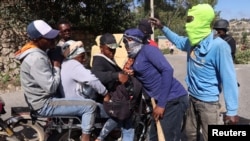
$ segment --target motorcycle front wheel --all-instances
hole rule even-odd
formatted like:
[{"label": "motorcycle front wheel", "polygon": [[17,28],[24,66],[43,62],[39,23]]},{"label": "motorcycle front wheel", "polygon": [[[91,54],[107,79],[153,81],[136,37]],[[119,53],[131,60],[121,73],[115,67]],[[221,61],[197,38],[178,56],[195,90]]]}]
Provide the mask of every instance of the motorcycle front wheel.
[{"label": "motorcycle front wheel", "polygon": [[14,134],[12,136],[8,136],[6,133],[5,135],[3,134],[0,135],[0,140],[3,141],[44,141],[44,131],[42,127],[37,123],[35,123],[33,124],[31,120],[24,120],[12,125],[11,124],[9,128],[13,131]]}]

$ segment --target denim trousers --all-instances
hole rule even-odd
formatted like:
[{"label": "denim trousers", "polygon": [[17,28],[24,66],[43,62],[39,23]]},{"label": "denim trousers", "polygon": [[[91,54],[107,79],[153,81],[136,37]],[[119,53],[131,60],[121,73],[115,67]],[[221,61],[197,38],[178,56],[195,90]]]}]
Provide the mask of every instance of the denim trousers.
[{"label": "denim trousers", "polygon": [[132,115],[131,118],[127,119],[123,121],[116,120],[112,118],[109,118],[105,123],[97,139],[101,140],[99,141],[104,141],[104,140],[111,131],[117,127],[120,127],[121,129],[122,137],[122,141],[133,141],[134,139],[134,128],[132,123],[133,123],[132,119]]},{"label": "denim trousers", "polygon": [[[165,107],[165,111],[162,119],[159,120],[164,134],[166,140],[169,141],[180,141],[181,135],[181,131],[182,125],[186,110],[187,110],[188,106],[188,95],[186,95],[172,100],[167,103]],[[153,120],[151,123],[149,131],[149,140],[152,141],[158,141],[157,130],[155,121]]]},{"label": "denim trousers", "polygon": [[208,141],[208,125],[218,125],[220,122],[220,113],[219,111],[220,105],[218,101],[214,102],[205,102],[197,99],[191,96],[189,98],[189,107],[187,111],[186,123],[184,132],[184,136],[186,137],[188,141],[200,141],[200,140],[202,137],[204,141]]},{"label": "denim trousers", "polygon": [[52,98],[54,99],[50,99],[42,108],[37,111],[38,114],[42,116],[77,116],[81,117],[82,124],[81,122],[82,133],[86,134],[90,134],[92,128],[93,128],[95,120],[95,111],[97,106],[95,101],[87,99],[78,99],[58,98]]}]

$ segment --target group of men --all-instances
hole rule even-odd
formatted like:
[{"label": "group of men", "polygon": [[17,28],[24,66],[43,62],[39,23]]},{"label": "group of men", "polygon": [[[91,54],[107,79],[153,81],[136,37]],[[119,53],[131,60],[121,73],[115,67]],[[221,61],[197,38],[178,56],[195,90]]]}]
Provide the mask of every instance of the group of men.
[{"label": "group of men", "polygon": [[[186,81],[188,89],[186,91],[182,84],[174,77],[174,71],[170,64],[156,45],[151,42],[150,37],[151,32],[147,32],[149,27],[144,30],[137,28],[132,28],[125,31],[123,35],[123,42],[127,51],[129,60],[128,66],[124,70],[118,67],[114,59],[114,55],[117,47],[119,47],[113,35],[109,33],[103,34],[100,39],[100,53],[94,56],[92,68],[90,71],[83,66],[85,55],[84,44],[80,41],[75,41],[70,38],[70,25],[66,23],[61,23],[58,28],[59,30],[52,29],[47,23],[41,20],[36,20],[30,23],[27,27],[27,31],[30,41],[21,48],[16,54],[16,58],[21,61],[20,77],[22,87],[24,91],[25,98],[30,108],[42,116],[65,115],[79,116],[82,117],[82,141],[89,141],[91,129],[95,121],[95,114],[97,107],[102,109],[102,105],[89,98],[92,94],[88,90],[94,89],[98,94],[103,96],[103,101],[110,101],[110,93],[114,91],[116,83],[126,83],[129,75],[135,76],[142,84],[145,93],[156,100],[156,104],[152,114],[155,121],[159,121],[162,127],[165,138],[169,141],[181,141],[182,131],[182,123],[185,123],[184,133],[188,141],[197,140],[198,135],[197,131],[202,130],[203,140],[208,141],[208,125],[215,124],[219,124],[219,111],[220,107],[219,96],[223,90],[227,111],[223,120],[230,124],[236,124],[238,121],[237,110],[238,112],[238,92],[236,75],[229,45],[214,32],[211,26],[215,17],[215,13],[212,7],[208,4],[198,4],[188,10],[187,18],[185,29],[187,33],[187,37],[178,35],[162,24],[160,20],[156,18],[149,18],[146,22],[160,29],[167,38],[179,49],[187,52],[187,74]],[[133,126],[130,119],[123,121],[115,120],[110,117],[96,141],[102,141],[113,128],[119,125],[122,129],[123,141],[133,141],[134,131]],[[58,35],[62,37],[58,45],[62,54],[62,58],[58,57],[48,57],[47,51],[56,47],[55,40]],[[149,141],[157,141],[158,139],[155,127],[155,122],[151,123],[149,137]],[[221,30],[226,32],[228,30],[218,26],[216,28],[219,35]],[[59,98],[55,96],[59,88],[60,93],[64,95]],[[185,114],[186,121],[182,122]]]}]

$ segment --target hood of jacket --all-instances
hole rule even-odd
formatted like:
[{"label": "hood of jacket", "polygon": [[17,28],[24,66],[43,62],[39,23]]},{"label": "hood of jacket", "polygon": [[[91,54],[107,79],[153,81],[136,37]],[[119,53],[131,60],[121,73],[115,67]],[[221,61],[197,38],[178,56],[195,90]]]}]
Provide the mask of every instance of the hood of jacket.
[{"label": "hood of jacket", "polygon": [[20,49],[16,52],[15,53],[15,58],[20,61],[24,59],[27,55],[33,52],[38,52],[45,53],[44,51],[39,48],[32,42],[29,42],[27,43]]}]

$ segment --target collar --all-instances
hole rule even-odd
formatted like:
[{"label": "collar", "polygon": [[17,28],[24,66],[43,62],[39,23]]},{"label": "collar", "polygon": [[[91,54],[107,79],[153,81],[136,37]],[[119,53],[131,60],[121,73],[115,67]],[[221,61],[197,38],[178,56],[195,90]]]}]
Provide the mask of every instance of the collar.
[{"label": "collar", "polygon": [[116,62],[114,61],[116,60],[112,60],[104,55],[100,53],[93,56],[97,56],[102,57],[112,64],[118,66]]},{"label": "collar", "polygon": [[207,54],[212,47],[212,40],[214,40],[214,37],[215,33],[213,32],[211,32],[208,36],[201,41],[196,47],[200,48],[199,49],[199,52],[202,54]]}]

